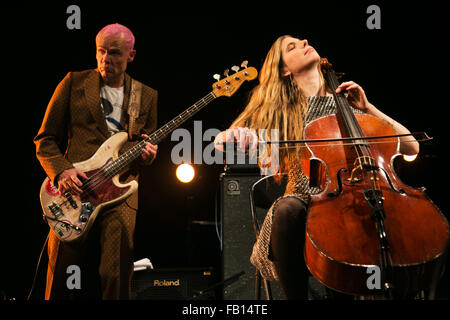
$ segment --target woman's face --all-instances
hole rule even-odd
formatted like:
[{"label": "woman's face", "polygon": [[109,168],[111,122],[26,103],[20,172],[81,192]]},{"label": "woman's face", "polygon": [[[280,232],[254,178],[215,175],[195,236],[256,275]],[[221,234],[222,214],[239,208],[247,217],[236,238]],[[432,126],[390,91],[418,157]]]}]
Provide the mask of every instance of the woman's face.
[{"label": "woman's face", "polygon": [[282,75],[286,77],[287,76],[298,74],[308,70],[312,68],[316,68],[318,63],[320,62],[320,56],[313,47],[309,45],[307,40],[301,40],[296,38],[288,37],[283,39],[281,43],[281,58],[283,62]]}]

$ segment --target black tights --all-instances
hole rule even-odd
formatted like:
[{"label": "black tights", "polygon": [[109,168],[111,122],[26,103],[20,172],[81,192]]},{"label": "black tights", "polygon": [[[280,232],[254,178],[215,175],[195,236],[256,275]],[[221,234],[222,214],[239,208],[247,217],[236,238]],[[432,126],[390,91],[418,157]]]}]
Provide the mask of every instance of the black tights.
[{"label": "black tights", "polygon": [[303,252],[305,236],[306,208],[305,204],[296,198],[284,198],[279,200],[273,213],[273,218],[271,238],[271,243],[273,262],[282,287],[287,299],[307,299],[307,294],[308,272],[305,264]]}]

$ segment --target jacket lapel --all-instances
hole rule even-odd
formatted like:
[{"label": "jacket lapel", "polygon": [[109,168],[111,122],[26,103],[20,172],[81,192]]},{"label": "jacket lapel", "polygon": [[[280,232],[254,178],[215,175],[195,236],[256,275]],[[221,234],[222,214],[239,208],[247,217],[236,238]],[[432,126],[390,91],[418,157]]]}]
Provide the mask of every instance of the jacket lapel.
[{"label": "jacket lapel", "polygon": [[100,85],[101,81],[99,72],[97,70],[93,70],[86,79],[84,87],[86,104],[94,118],[100,131],[106,137],[104,138],[109,138],[109,134],[103,111],[101,106],[100,99]]},{"label": "jacket lapel", "polygon": [[125,74],[124,85],[124,89],[123,112],[123,116],[125,120],[124,123],[124,129],[127,133],[128,132],[129,124],[129,113],[128,115],[129,100],[131,88],[131,78],[126,72]]},{"label": "jacket lapel", "polygon": [[131,89],[131,77],[126,73],[125,72],[124,87],[124,99],[123,103],[124,109],[128,108],[129,97]]}]

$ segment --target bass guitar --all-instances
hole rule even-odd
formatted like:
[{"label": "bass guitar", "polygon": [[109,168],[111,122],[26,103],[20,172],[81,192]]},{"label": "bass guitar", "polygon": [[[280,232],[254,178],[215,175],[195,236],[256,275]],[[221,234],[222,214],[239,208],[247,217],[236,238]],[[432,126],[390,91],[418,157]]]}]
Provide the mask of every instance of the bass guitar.
[{"label": "bass guitar", "polygon": [[247,67],[247,60],[240,65],[245,69],[238,71],[239,67],[233,65],[232,69],[235,73],[221,80],[219,75],[213,76],[218,81],[213,84],[211,92],[160,128],[119,156],[119,151],[128,138],[127,132],[118,132],[103,143],[91,158],[84,161],[72,164],[74,167],[82,171],[87,175],[88,179],[84,180],[82,188],[83,192],[79,195],[75,195],[68,192],[61,194],[48,177],[43,181],[40,191],[40,199],[44,218],[50,227],[61,241],[69,242],[83,238],[93,224],[97,216],[103,209],[123,201],[137,191],[138,183],[134,180],[124,184],[119,181],[119,174],[140,156],[145,143],[157,144],[170,133],[215,99],[221,96],[231,97],[244,82],[256,79],[258,72],[254,67]]}]

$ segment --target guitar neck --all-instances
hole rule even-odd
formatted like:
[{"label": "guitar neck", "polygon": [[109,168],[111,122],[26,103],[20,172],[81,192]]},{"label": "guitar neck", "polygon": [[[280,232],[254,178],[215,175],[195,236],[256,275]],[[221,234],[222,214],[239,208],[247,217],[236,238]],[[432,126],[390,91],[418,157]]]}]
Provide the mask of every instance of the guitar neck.
[{"label": "guitar neck", "polygon": [[149,135],[146,139],[142,140],[105,167],[105,171],[112,177],[127,167],[136,159],[141,156],[144,147],[146,142],[153,144],[157,144],[165,138],[169,134],[211,102],[216,98],[215,92],[211,92],[205,96],[183,112],[168,122],[163,126]]},{"label": "guitar neck", "polygon": [[161,141],[170,133],[177,128],[186,121],[211,102],[216,98],[215,93],[211,92],[205,96],[183,112],[168,122],[163,126],[151,134],[150,134],[148,138],[140,142],[143,146],[145,142],[149,142],[153,144],[157,144]]}]

